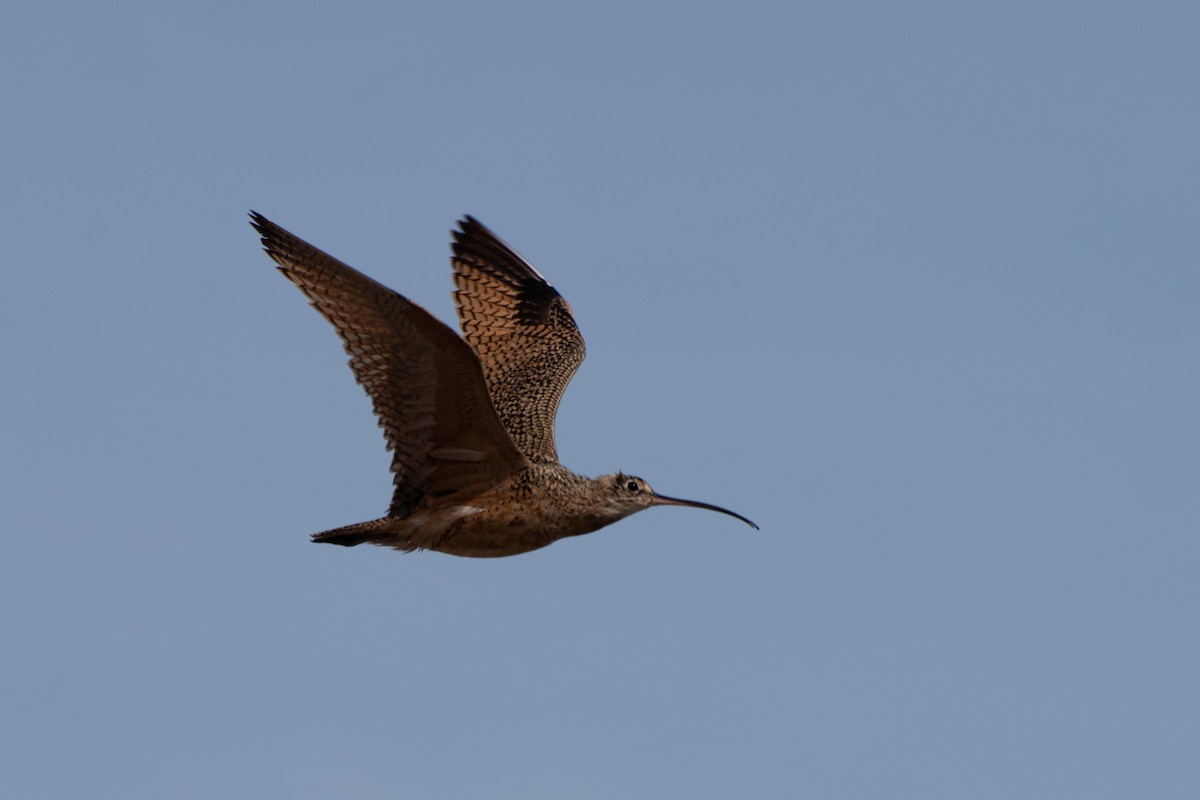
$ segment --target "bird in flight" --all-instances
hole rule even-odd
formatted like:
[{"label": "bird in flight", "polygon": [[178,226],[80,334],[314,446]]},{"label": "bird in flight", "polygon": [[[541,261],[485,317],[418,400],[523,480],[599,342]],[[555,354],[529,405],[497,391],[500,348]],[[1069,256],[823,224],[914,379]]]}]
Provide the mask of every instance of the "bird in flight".
[{"label": "bird in flight", "polygon": [[566,301],[532,265],[474,218],[466,215],[452,234],[454,296],[462,337],[415,303],[293,235],[254,211],[250,222],[260,235],[266,253],[334,327],[345,347],[353,374],[369,396],[393,458],[394,494],[386,516],[314,534],[312,541],[350,546],[366,542],[403,551],[428,550],[468,557],[499,557],[526,553],[567,537],[589,533],[651,506],[689,506],[725,513],[757,528],[749,519],[717,505],[659,495],[643,479],[620,472],[589,479],[560,465],[553,435],[559,399],[585,356],[585,344]]}]

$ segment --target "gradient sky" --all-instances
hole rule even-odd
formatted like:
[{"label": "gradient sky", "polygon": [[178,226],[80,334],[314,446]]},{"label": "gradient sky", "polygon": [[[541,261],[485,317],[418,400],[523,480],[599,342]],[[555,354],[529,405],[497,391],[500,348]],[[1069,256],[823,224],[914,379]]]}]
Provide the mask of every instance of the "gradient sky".
[{"label": "gradient sky", "polygon": [[[4,261],[0,499],[6,547],[0,570],[0,795],[5,797],[572,798],[1192,798],[1200,795],[1200,240],[1200,7],[1192,2],[987,3],[8,3],[0,27],[0,79],[5,117],[0,172]],[[447,232],[461,214],[473,213],[529,258],[571,302],[590,353],[561,406],[557,439],[564,464],[590,475],[625,469],[669,494],[727,505],[763,527],[692,509],[654,509],[594,534],[496,562],[309,544],[310,532],[380,516],[390,499],[389,455],[334,333],[263,255],[244,215],[251,207],[452,321]]]}]

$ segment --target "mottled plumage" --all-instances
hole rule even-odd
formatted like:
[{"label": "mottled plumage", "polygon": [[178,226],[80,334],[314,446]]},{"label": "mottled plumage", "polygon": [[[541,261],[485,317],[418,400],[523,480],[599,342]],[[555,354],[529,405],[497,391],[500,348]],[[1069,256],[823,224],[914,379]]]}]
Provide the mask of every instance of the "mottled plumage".
[{"label": "mottled plumage", "polygon": [[253,212],[251,216],[267,254],[335,328],[349,355],[351,369],[370,397],[392,455],[395,491],[386,517],[315,534],[314,541],[349,545],[370,542],[405,550],[426,549],[467,556],[492,557],[528,552],[564,537],[590,532],[651,505],[687,505],[715,510],[750,521],[721,507],[657,495],[641,479],[619,473],[594,479],[576,475],[558,463],[553,423],[562,393],[584,357],[585,346],[567,303],[537,270],[474,218],[465,217],[453,235],[454,296],[463,338],[419,306]]},{"label": "mottled plumage", "polygon": [[554,423],[561,396],[585,356],[585,346],[568,304],[537,270],[476,220],[468,215],[453,234],[454,299],[463,335],[480,360],[490,396],[500,418],[517,447],[531,460],[541,463],[558,463],[554,437]]}]

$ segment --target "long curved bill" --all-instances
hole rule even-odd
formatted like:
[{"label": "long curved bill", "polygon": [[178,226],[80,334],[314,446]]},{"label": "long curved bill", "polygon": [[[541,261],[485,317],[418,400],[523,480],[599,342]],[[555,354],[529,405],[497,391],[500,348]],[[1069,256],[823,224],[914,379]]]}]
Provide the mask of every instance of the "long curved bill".
[{"label": "long curved bill", "polygon": [[692,507],[710,510],[722,513],[737,518],[758,531],[759,526],[747,518],[730,510],[712,504],[696,501],[687,500],[665,496],[655,493],[653,499],[652,506],[661,505]]}]

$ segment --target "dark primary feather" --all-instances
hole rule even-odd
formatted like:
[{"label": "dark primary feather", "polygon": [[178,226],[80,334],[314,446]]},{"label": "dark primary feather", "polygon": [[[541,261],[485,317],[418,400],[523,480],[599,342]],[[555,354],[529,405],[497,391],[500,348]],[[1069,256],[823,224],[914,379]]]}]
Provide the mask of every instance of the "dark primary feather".
[{"label": "dark primary feather", "polygon": [[533,462],[549,463],[558,462],[554,436],[555,417],[564,390],[585,357],[585,345],[567,303],[536,269],[477,220],[468,215],[459,223],[461,231],[453,231],[454,300],[464,337],[479,358],[491,399],[504,426],[521,452]]},{"label": "dark primary feather", "polygon": [[501,482],[529,464],[505,430],[492,404],[478,358],[457,334],[416,304],[309,244],[254,212],[250,214],[267,253],[334,327],[344,344],[352,371],[369,396],[392,455],[395,490],[388,516],[405,517],[428,495],[430,504],[461,502]]}]

